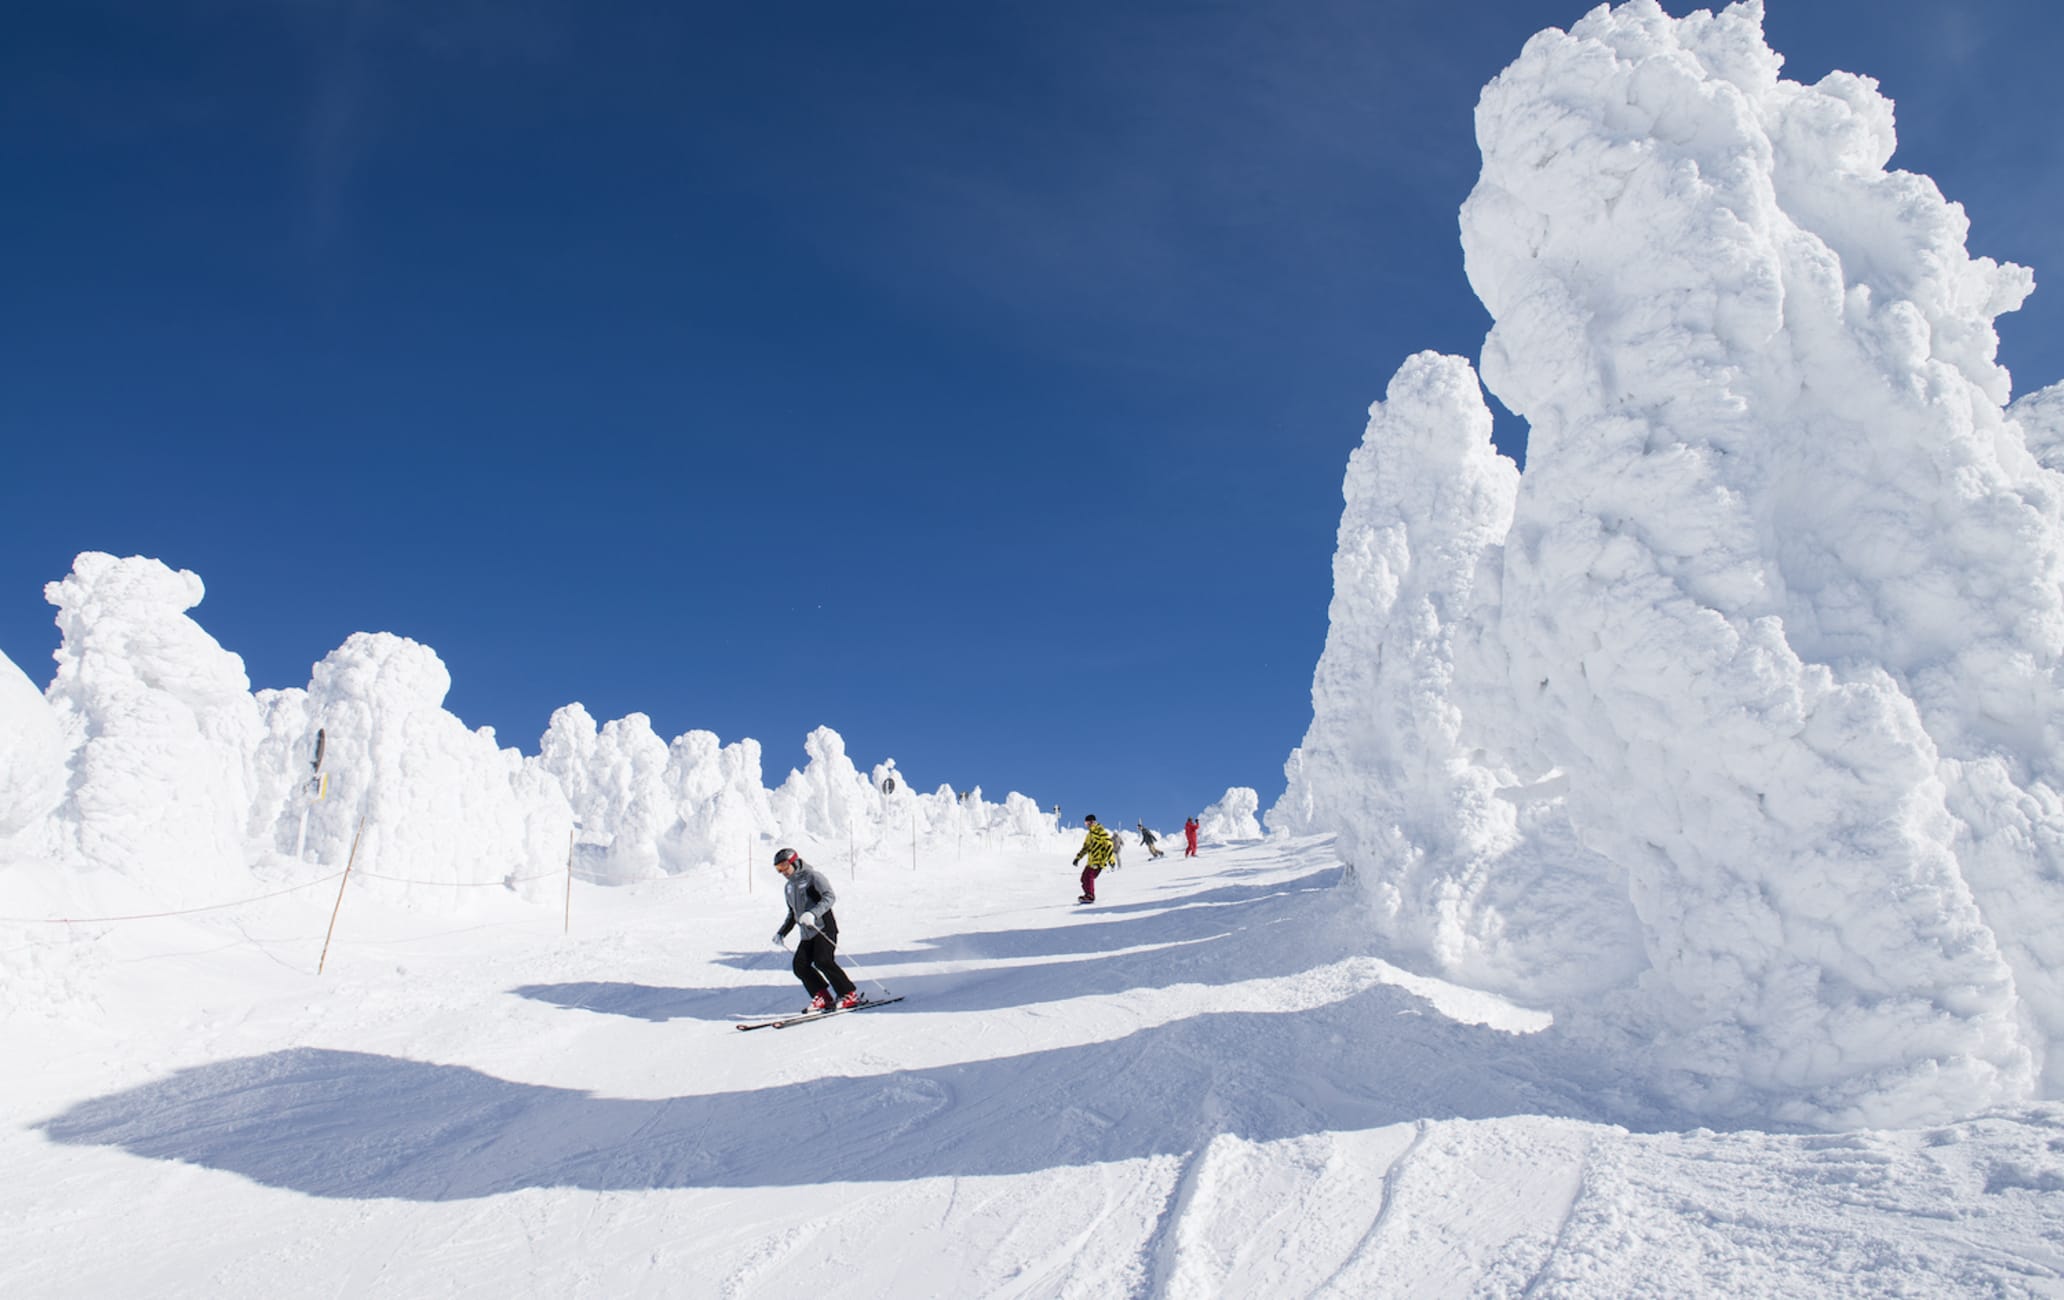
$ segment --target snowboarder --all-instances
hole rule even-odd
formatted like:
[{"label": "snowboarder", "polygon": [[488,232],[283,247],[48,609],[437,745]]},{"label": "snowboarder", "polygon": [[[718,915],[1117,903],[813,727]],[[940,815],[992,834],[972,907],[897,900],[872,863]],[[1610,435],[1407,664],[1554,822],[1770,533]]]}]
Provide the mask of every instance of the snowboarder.
[{"label": "snowboarder", "polygon": [[1113,843],[1109,832],[1099,824],[1094,814],[1089,814],[1083,819],[1087,829],[1084,842],[1071,864],[1080,864],[1087,860],[1081,875],[1082,894],[1077,901],[1083,903],[1095,903],[1095,881],[1098,874],[1114,862]]},{"label": "snowboarder", "polygon": [[1142,842],[1149,853],[1151,859],[1158,859],[1165,855],[1158,847],[1157,838],[1140,820],[1137,825],[1137,830]]},{"label": "snowboarder", "polygon": [[1185,857],[1193,857],[1197,856],[1199,825],[1195,817],[1191,816],[1185,823],[1184,828],[1186,839]]},{"label": "snowboarder", "polygon": [[861,1001],[858,989],[834,959],[838,930],[834,914],[835,895],[827,878],[807,864],[792,848],[782,848],[774,857],[775,870],[785,879],[784,891],[789,914],[772,939],[781,946],[792,928],[802,927],[791,968],[811,995],[810,1011],[822,1011],[832,1006],[835,993],[839,1008],[852,1008]]}]

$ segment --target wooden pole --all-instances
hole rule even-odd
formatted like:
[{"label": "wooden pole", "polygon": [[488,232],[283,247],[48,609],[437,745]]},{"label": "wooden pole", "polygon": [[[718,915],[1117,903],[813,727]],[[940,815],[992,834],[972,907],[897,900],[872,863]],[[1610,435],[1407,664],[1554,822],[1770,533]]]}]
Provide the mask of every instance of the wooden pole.
[{"label": "wooden pole", "polygon": [[570,933],[570,905],[573,877],[574,854],[577,828],[570,828],[569,833],[569,849],[567,859],[567,873],[564,932]]},{"label": "wooden pole", "polygon": [[318,975],[322,974],[326,965],[327,950],[330,944],[342,900],[355,859],[366,821],[367,814],[363,814],[354,838],[343,876],[340,880],[339,894],[333,907],[333,913],[326,936],[318,968]]},{"label": "wooden pole", "polygon": [[918,835],[915,814],[915,808],[913,803],[911,814],[912,846],[912,866],[913,872],[917,871],[917,841]]}]

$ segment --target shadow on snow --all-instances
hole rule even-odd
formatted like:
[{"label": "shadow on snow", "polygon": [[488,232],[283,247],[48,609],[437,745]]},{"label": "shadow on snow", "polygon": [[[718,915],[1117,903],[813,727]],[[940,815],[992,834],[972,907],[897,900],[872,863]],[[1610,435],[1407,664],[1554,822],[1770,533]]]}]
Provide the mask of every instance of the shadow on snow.
[{"label": "shadow on snow", "polygon": [[[1262,1142],[1425,1119],[1534,1115],[1598,1118],[1612,1099],[1567,1081],[1597,1076],[1598,1063],[1567,1055],[1552,1033],[1518,1036],[1449,1020],[1414,993],[1380,984],[1311,1010],[1203,1012],[1106,1041],[966,1062],[659,1100],[628,1100],[498,1078],[467,1067],[308,1047],[186,1068],[154,1083],[81,1103],[39,1126],[50,1139],[232,1172],[262,1184],[322,1197],[449,1201],[532,1188],[608,1190],[786,1186],[1022,1173],[1194,1151],[1222,1133]],[[987,1010],[1186,983],[1227,984],[1312,970],[1336,955],[1318,933],[1337,869],[1270,885],[1225,887],[1152,904],[1152,916],[954,937],[919,952],[859,954],[855,966],[981,957],[1023,963],[973,971],[894,976],[894,988],[912,1001],[877,1016]],[[666,989],[624,983],[525,986],[523,997],[651,1021],[717,1018],[760,989]]]},{"label": "shadow on snow", "polygon": [[[840,951],[850,973],[865,984],[876,976],[920,1012],[990,1011],[1075,997],[1185,984],[1222,985],[1298,973],[1316,963],[1309,947],[1267,933],[1274,926],[1308,923],[1308,895],[1335,887],[1342,873],[1334,867],[1270,886],[1235,886],[1070,914],[1079,924],[958,934],[909,951]],[[717,963],[767,971],[770,983],[721,988],[657,986],[607,981],[518,986],[513,994],[562,1007],[660,1022],[678,1019],[718,1020],[797,1009],[802,996],[784,958],[770,954],[726,954]],[[930,962],[1016,962],[1055,957],[1077,959],[935,974],[888,973],[883,967]]]},{"label": "shadow on snow", "polygon": [[321,1197],[453,1201],[530,1188],[609,1190],[783,1186],[1019,1173],[1192,1151],[1224,1132],[1258,1142],[1430,1118],[1582,1114],[1577,1103],[1530,1063],[1526,1039],[1445,1020],[1413,994],[1380,985],[1311,1012],[1207,1013],[1112,1040],[981,1061],[663,1100],[627,1100],[501,1079],[472,1069],[348,1051],[302,1048],[193,1067],[139,1088],[82,1103],[39,1126],[50,1139],[233,1172],[259,1183]]}]

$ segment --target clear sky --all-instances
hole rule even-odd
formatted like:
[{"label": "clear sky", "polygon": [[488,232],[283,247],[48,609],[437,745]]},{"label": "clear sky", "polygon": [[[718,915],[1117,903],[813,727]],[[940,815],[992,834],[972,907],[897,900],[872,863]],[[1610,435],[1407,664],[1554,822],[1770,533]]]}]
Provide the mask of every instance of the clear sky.
[{"label": "clear sky", "polygon": [[[1277,796],[1281,762],[1308,724],[1346,459],[1393,369],[1422,347],[1476,357],[1488,321],[1464,280],[1455,216],[1478,171],[1471,116],[1477,93],[1540,27],[1574,22],[1582,4],[1393,0],[679,3],[584,0],[71,0],[11,12],[0,76],[0,647],[42,685],[58,638],[40,591],[84,548],[155,556],[208,582],[198,621],[245,660],[256,687],[306,685],[311,664],[356,630],[390,630],[433,645],[454,673],[447,708],[530,753],[558,704],[763,740],[770,784],[803,760],[802,735],[829,723],[863,764],[890,755],[925,788],[949,781],[1169,826],[1237,783]],[[1874,75],[1899,105],[1900,166],[1929,173],[1972,214],[1972,251],[2033,265],[2039,291],[2001,330],[2018,393],[2064,378],[2063,16],[2051,0],[1770,0],[1767,28],[1795,80],[1840,68]],[[1500,444],[1521,455],[1524,427],[1501,415]]]}]

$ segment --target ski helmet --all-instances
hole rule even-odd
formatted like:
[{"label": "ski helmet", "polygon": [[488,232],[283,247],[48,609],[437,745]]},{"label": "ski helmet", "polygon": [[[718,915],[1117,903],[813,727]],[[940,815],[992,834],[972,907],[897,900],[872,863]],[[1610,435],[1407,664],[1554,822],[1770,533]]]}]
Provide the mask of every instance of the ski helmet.
[{"label": "ski helmet", "polygon": [[774,865],[777,867],[801,860],[797,851],[791,848],[784,848],[777,851],[774,857]]}]

